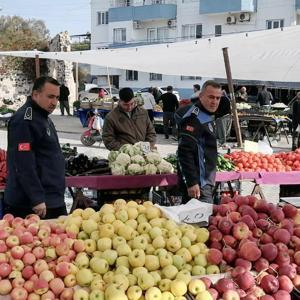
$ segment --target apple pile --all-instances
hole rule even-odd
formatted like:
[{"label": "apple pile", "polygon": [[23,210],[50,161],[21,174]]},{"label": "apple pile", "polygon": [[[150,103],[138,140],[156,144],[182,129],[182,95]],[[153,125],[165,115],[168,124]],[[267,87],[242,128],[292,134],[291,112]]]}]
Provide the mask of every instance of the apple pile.
[{"label": "apple pile", "polygon": [[[214,206],[214,214],[210,218],[209,232],[210,230],[209,244],[210,248],[207,253],[208,261],[221,266],[221,270],[230,271],[232,279],[242,292],[238,295],[243,299],[278,299],[283,300],[290,299],[290,293],[294,286],[300,288],[300,213],[297,208],[289,204],[279,207],[253,196],[236,196],[232,198],[226,196],[221,199],[221,204]],[[232,290],[233,285],[226,282],[228,288],[215,290],[221,294],[228,289]],[[250,271],[254,271],[259,275],[254,277]],[[263,298],[258,298],[267,295]]]},{"label": "apple pile", "polygon": [[223,158],[229,159],[235,164],[236,170],[240,171],[253,172],[265,172],[263,171],[272,172],[299,171],[300,171],[300,148],[292,152],[283,152],[277,153],[270,155],[259,153],[248,152],[240,151],[236,151],[229,154],[225,154]]}]

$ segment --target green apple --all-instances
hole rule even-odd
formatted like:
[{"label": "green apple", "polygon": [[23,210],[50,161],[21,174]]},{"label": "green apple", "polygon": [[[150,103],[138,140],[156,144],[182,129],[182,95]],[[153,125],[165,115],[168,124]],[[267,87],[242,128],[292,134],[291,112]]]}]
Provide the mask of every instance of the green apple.
[{"label": "green apple", "polygon": [[127,225],[125,225],[123,226],[118,229],[118,234],[124,238],[128,241],[129,240],[132,238],[132,233],[133,235],[134,230],[133,228]]},{"label": "green apple", "polygon": [[192,271],[192,265],[190,264],[185,264],[183,268],[183,270],[186,270],[190,272]]},{"label": "green apple", "polygon": [[207,291],[203,291],[197,294],[196,299],[197,300],[213,300],[213,298],[209,291],[205,290]]},{"label": "green apple", "polygon": [[208,250],[208,249],[207,245],[201,242],[197,243],[197,244],[200,249],[200,253],[206,254]]},{"label": "green apple", "polygon": [[163,248],[158,248],[160,249],[156,249],[154,253],[154,255],[158,256],[159,257],[164,256],[169,253],[168,252],[167,250]]},{"label": "green apple", "polygon": [[104,292],[101,290],[92,290],[90,294],[89,295],[89,300],[105,300]]},{"label": "green apple", "polygon": [[208,267],[207,265],[206,272],[208,274],[219,274],[220,272],[220,270],[218,266],[216,265],[209,265]]},{"label": "green apple", "polygon": [[152,287],[148,289],[145,294],[145,300],[161,300],[161,291],[156,287]]},{"label": "green apple", "polygon": [[191,247],[191,241],[187,236],[183,236],[181,239],[181,243],[182,247],[187,248]]},{"label": "green apple", "polygon": [[136,220],[138,216],[139,213],[137,208],[135,207],[128,207],[127,210],[128,218],[134,220]]},{"label": "green apple", "polygon": [[101,257],[107,261],[109,265],[113,265],[115,262],[118,256],[117,251],[110,249],[108,249],[103,252],[102,253]]},{"label": "green apple", "polygon": [[117,287],[113,284],[109,285],[105,291],[105,299],[108,300],[128,300],[128,299],[124,291],[121,289]]},{"label": "green apple", "polygon": [[185,295],[187,291],[187,285],[184,281],[177,279],[175,279],[175,280],[171,282],[170,289],[171,287],[171,292],[175,297],[179,297]]},{"label": "green apple", "polygon": [[191,254],[187,248],[183,248],[179,249],[176,253],[176,254],[181,256],[187,263],[192,261],[192,259],[193,259]]},{"label": "green apple", "polygon": [[144,250],[140,249],[135,249],[128,255],[129,263],[133,268],[140,267],[144,266],[145,262],[145,254]]},{"label": "green apple", "polygon": [[188,289],[191,294],[196,295],[201,292],[205,291],[206,289],[205,283],[200,279],[192,279],[188,285]]},{"label": "green apple", "polygon": [[106,238],[102,238],[98,239],[97,244],[97,248],[98,250],[103,252],[104,251],[108,249],[111,249],[112,245],[112,240],[110,238],[104,237]]},{"label": "green apple", "polygon": [[116,249],[116,250],[118,254],[118,256],[128,256],[131,251],[131,250],[130,246],[126,243],[119,245]]},{"label": "green apple", "polygon": [[[145,222],[139,222],[139,224],[137,228],[137,230],[139,233],[140,234],[148,233],[151,229],[152,228],[150,224],[148,222],[144,221]],[[141,216],[140,214],[139,217]]]},{"label": "green apple", "polygon": [[158,285],[159,289],[163,292],[166,291],[170,291],[170,286],[172,281],[170,279],[164,278],[166,279],[162,279],[159,283]]},{"label": "green apple", "polygon": [[161,299],[162,300],[173,300],[175,299],[172,293],[168,291],[164,291],[166,292],[162,292]]},{"label": "green apple", "polygon": [[159,269],[160,267],[160,262],[158,257],[154,255],[146,255],[145,260],[145,268],[149,271],[154,271]]},{"label": "green apple", "polygon": [[132,273],[137,279],[141,274],[145,274],[149,272],[148,271],[145,267],[135,267],[137,268],[133,268]]},{"label": "green apple", "polygon": [[209,233],[208,229],[204,228],[197,228],[195,231],[195,232],[197,236],[197,242],[199,242],[204,243],[208,241],[209,237]]},{"label": "green apple", "polygon": [[192,277],[190,271],[186,270],[182,270],[178,272],[176,276],[176,279],[184,281],[186,284],[186,285],[191,281]]},{"label": "green apple", "polygon": [[88,234],[90,235],[92,232],[98,229],[98,225],[97,222],[92,219],[87,219],[89,220],[83,220],[82,222],[82,226],[81,224],[83,231],[84,231]]},{"label": "green apple", "polygon": [[170,253],[166,253],[164,256],[163,254],[159,256],[159,260],[161,268],[163,268],[167,266],[172,264],[173,262],[172,255]]},{"label": "green apple", "polygon": [[155,219],[155,218],[159,218],[161,216],[161,212],[159,208],[155,206],[150,206],[146,209],[146,213],[145,213],[148,220]]},{"label": "green apple", "polygon": [[179,255],[173,255],[173,264],[179,271],[182,270],[185,263],[184,259]]},{"label": "green apple", "polygon": [[129,281],[126,275],[122,274],[116,274],[116,272],[113,278],[112,283],[115,284],[121,288],[124,292],[128,289],[129,285]]},{"label": "green apple", "polygon": [[120,236],[117,236],[113,238],[112,243],[113,249],[115,249],[116,250],[119,245],[121,245],[126,244],[126,240],[125,238]]},{"label": "green apple", "polygon": [[135,285],[134,286],[130,286],[127,291],[127,296],[129,300],[139,300],[141,298],[142,294],[142,290],[139,286]]},{"label": "green apple", "polygon": [[99,230],[98,228],[99,232],[100,238],[106,237],[111,238],[114,234],[114,226],[111,224],[102,224],[98,226]]},{"label": "green apple", "polygon": [[129,286],[133,286],[137,284],[137,277],[132,274],[128,274],[127,277],[129,281]]},{"label": "green apple", "polygon": [[77,236],[77,239],[85,240],[89,238],[89,236],[86,232],[82,231],[80,231]]},{"label": "green apple", "polygon": [[145,250],[148,244],[147,238],[146,237],[141,235],[142,236],[138,236],[133,239],[132,245],[133,249],[140,249]]},{"label": "green apple", "polygon": [[128,268],[124,266],[120,266],[115,269],[115,274],[123,274],[127,276],[130,273],[129,268]]},{"label": "green apple", "polygon": [[159,272],[160,271],[154,271],[150,272],[150,273],[153,278],[155,282],[155,286],[156,285],[161,281],[161,276]]},{"label": "green apple", "polygon": [[115,214],[116,219],[117,219],[123,222],[124,224],[128,219],[128,215],[127,210],[123,209],[116,211]]},{"label": "green apple", "polygon": [[164,248],[166,244],[164,237],[161,235],[162,236],[157,236],[152,242],[152,246],[156,249],[160,248]]},{"label": "green apple", "polygon": [[102,219],[101,219],[104,224],[112,224],[116,219],[114,213],[109,213],[102,215]]},{"label": "green apple", "polygon": [[193,276],[198,275],[205,275],[206,273],[206,271],[205,267],[199,265],[195,265],[192,267],[192,271],[191,272]]},{"label": "green apple", "polygon": [[153,239],[153,240],[157,237],[162,235],[162,233],[161,228],[157,227],[152,227],[149,232],[151,239]]},{"label": "green apple", "polygon": [[116,261],[116,267],[123,266],[127,268],[129,268],[130,264],[129,266],[129,261],[127,256],[119,256]]},{"label": "green apple", "polygon": [[165,266],[162,270],[162,274],[164,278],[173,279],[175,278],[178,272],[178,269],[173,265],[169,265]]},{"label": "green apple", "polygon": [[125,224],[131,227],[135,230],[137,229],[138,223],[137,221],[133,219],[130,219],[126,221]]},{"label": "green apple", "polygon": [[155,249],[151,244],[148,244],[145,252],[147,255],[154,255]]},{"label": "green apple", "polygon": [[89,294],[86,290],[82,289],[78,289],[74,291],[73,298],[75,300],[89,300]]},{"label": "green apple", "polygon": [[76,280],[78,284],[79,285],[83,287],[84,286],[90,286],[91,283],[93,279],[93,275],[90,269],[85,268],[81,268],[76,274]]},{"label": "green apple", "polygon": [[137,218],[137,220],[139,224],[146,223],[148,222],[148,220],[145,214],[144,213],[140,213]]},{"label": "green apple", "polygon": [[138,278],[138,284],[143,291],[147,290],[155,285],[155,282],[151,274],[147,273],[143,273],[145,274],[140,274],[140,276]]},{"label": "green apple", "polygon": [[104,280],[106,284],[111,284],[114,276],[114,272],[113,271],[109,271],[103,275],[103,280]]},{"label": "green apple", "polygon": [[205,267],[207,266],[207,262],[206,255],[201,253],[197,255],[194,258],[194,262],[197,266],[198,265]]},{"label": "green apple", "polygon": [[99,274],[104,274],[109,271],[109,266],[108,262],[104,259],[103,258],[93,257],[91,259],[89,264],[91,269],[95,272]]},{"label": "green apple", "polygon": [[193,257],[194,257],[200,253],[200,247],[196,244],[191,246],[188,248],[188,249],[192,256]]},{"label": "green apple", "polygon": [[181,247],[181,243],[180,239],[176,236],[171,236],[173,237],[168,238],[166,242],[166,246],[167,250],[174,253],[174,252],[178,251]]}]

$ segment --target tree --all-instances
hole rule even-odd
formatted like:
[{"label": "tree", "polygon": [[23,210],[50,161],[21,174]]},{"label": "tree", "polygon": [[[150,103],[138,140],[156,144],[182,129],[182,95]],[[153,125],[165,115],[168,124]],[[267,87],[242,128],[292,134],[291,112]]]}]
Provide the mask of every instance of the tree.
[{"label": "tree", "polygon": [[[0,51],[9,51],[32,50],[36,49],[42,51],[47,51],[49,43],[49,33],[43,21],[32,19],[26,20],[18,16],[0,16]],[[2,67],[0,72],[4,73],[8,71],[20,71],[27,75],[32,80],[35,76],[35,64],[34,59],[6,57],[2,62]],[[40,66],[41,74],[47,74],[47,64],[45,60],[40,60]]]}]

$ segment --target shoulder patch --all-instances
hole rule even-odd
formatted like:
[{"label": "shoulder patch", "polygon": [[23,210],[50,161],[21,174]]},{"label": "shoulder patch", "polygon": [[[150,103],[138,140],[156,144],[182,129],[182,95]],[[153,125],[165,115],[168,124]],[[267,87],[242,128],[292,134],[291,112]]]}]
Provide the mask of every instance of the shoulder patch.
[{"label": "shoulder patch", "polygon": [[32,107],[27,107],[27,108],[24,115],[24,120],[32,120]]},{"label": "shoulder patch", "polygon": [[193,132],[194,131],[194,127],[192,126],[187,125],[185,129],[190,132]]}]

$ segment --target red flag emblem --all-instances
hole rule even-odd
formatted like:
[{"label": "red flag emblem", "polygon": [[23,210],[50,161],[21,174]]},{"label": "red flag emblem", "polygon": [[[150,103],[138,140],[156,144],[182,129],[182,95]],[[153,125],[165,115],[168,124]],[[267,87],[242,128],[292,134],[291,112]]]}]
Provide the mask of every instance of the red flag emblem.
[{"label": "red flag emblem", "polygon": [[186,125],[186,130],[192,132],[194,131],[194,127],[188,125],[187,127]]},{"label": "red flag emblem", "polygon": [[18,146],[18,151],[26,151],[24,152],[29,151],[31,150],[30,143],[19,143]]}]

